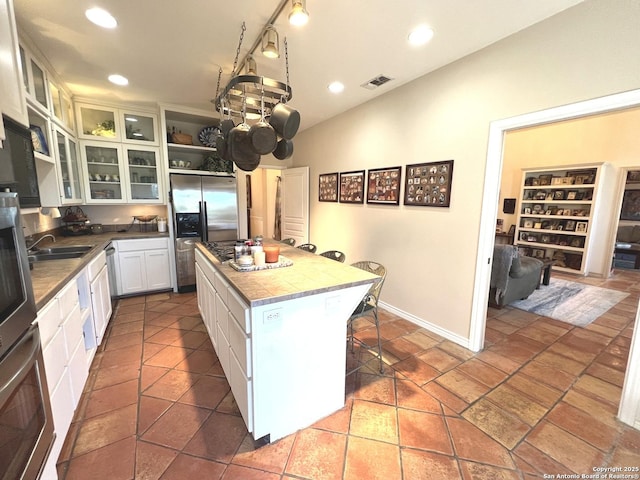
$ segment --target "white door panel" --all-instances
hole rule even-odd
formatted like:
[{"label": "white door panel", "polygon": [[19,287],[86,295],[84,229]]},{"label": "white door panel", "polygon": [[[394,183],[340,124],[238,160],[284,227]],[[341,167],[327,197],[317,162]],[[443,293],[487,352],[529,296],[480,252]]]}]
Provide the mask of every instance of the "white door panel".
[{"label": "white door panel", "polygon": [[297,245],[308,243],[309,233],[309,167],[300,167],[282,170],[282,238],[294,238]]}]

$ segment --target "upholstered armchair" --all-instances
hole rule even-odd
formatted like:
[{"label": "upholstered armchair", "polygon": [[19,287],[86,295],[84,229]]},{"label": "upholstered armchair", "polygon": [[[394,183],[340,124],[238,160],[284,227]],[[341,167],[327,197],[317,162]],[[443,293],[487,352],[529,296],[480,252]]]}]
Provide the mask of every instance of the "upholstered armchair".
[{"label": "upholstered armchair", "polygon": [[490,305],[500,308],[514,301],[526,298],[539,286],[543,264],[540,260],[520,255],[516,246],[510,245],[495,245],[494,249],[489,298]]}]

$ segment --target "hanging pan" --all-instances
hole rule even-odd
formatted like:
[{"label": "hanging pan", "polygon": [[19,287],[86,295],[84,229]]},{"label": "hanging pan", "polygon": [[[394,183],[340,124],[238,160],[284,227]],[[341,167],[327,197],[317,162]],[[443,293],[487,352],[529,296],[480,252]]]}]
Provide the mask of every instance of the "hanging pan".
[{"label": "hanging pan", "polygon": [[293,141],[288,139],[282,138],[284,139],[279,140],[277,145],[273,153],[274,157],[280,160],[285,160],[292,156],[294,148],[293,145]]},{"label": "hanging pan", "polygon": [[298,130],[300,123],[300,115],[298,111],[287,105],[281,102],[277,104],[273,107],[269,122],[270,124],[281,137],[285,139],[290,140],[294,137]]},{"label": "hanging pan", "polygon": [[250,127],[249,135],[252,148],[255,153],[263,155],[273,152],[277,144],[277,136],[273,127],[265,121],[264,102],[264,91],[261,97],[261,117],[259,121]]},{"label": "hanging pan", "polygon": [[260,162],[260,155],[255,152],[252,147],[249,134],[250,128],[245,122],[245,113],[243,108],[243,122],[231,129],[228,136],[228,148],[230,158],[236,165],[240,169],[246,171],[252,171],[256,169]]}]

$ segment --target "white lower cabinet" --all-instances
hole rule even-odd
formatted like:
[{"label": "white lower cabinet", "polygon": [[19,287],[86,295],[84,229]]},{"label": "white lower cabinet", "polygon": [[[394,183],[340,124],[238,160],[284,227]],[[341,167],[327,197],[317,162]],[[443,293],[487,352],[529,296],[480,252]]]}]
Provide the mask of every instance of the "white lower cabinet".
[{"label": "white lower cabinet", "polygon": [[170,265],[168,242],[168,238],[120,240],[113,242],[116,252],[120,277],[117,283],[120,289],[116,295],[129,295],[171,288]]},{"label": "white lower cabinet", "polygon": [[37,321],[42,334],[41,339],[45,369],[49,391],[56,437],[47,462],[56,462],[67,434],[88,375],[88,368],[84,346],[83,322],[76,279],[73,279],[44,307],[38,312]]},{"label": "white lower cabinet", "polygon": [[75,278],[70,281],[42,308],[38,311],[37,320],[40,329],[45,371],[48,384],[56,437],[42,475],[43,480],[57,479],[55,466],[88,377],[90,362],[102,338],[111,314],[111,306],[105,253],[101,252]]}]

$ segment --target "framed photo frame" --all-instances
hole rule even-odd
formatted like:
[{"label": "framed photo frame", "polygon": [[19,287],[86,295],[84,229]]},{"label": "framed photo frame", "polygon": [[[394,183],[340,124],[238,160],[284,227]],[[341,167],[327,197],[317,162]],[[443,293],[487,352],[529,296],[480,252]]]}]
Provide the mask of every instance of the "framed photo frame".
[{"label": "framed photo frame", "polygon": [[531,208],[529,207],[525,207],[523,211],[523,214],[528,215],[532,214],[531,213]]},{"label": "framed photo frame", "polygon": [[318,198],[320,202],[338,202],[338,185],[339,173],[335,172],[337,173],[319,174],[318,194]]},{"label": "framed photo frame", "polygon": [[516,228],[515,224],[512,224],[509,229],[508,232],[509,235],[515,235],[515,232]]},{"label": "framed photo frame", "polygon": [[360,204],[364,203],[364,185],[365,173],[364,169],[359,171],[345,172],[340,172],[340,186],[339,201],[342,203],[356,203]]},{"label": "framed photo frame", "polygon": [[413,206],[450,207],[452,181],[454,160],[448,160],[446,161],[406,165],[405,171],[404,205]]},{"label": "framed photo frame", "polygon": [[567,192],[566,197],[567,200],[576,200],[578,192],[575,190],[571,190]]},{"label": "framed photo frame", "polygon": [[632,170],[627,172],[627,176],[626,183],[640,183],[640,170]]},{"label": "framed photo frame", "polygon": [[583,233],[587,233],[588,226],[588,222],[586,222],[578,221],[577,223],[576,221],[575,231],[578,232]]},{"label": "framed photo frame", "polygon": [[523,228],[533,228],[534,223],[533,220],[529,219],[525,219],[527,220],[524,220]]},{"label": "framed photo frame", "polygon": [[539,185],[549,185],[551,184],[552,176],[551,174],[544,174],[538,176],[539,181]]},{"label": "framed photo frame", "polygon": [[622,206],[620,216],[620,220],[632,220],[636,221],[640,220],[640,190],[625,190],[623,197]]},{"label": "framed photo frame", "polygon": [[574,231],[576,227],[576,222],[573,220],[569,220],[567,221],[566,221],[564,226],[564,230],[569,231]]},{"label": "framed photo frame", "polygon": [[557,190],[555,191],[554,192],[554,200],[564,200],[565,198],[565,191],[561,190]]},{"label": "framed photo frame", "polygon": [[[369,169],[367,175],[367,203],[378,204],[399,205],[400,197],[401,175],[401,166],[387,168]],[[421,201],[422,197],[418,200],[416,197],[416,201]]]}]

